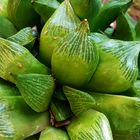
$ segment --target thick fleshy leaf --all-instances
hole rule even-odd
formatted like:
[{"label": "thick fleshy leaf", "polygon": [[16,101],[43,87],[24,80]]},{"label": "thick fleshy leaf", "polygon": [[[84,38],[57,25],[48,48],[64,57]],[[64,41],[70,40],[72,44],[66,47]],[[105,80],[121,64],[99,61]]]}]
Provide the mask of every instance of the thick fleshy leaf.
[{"label": "thick fleshy leaf", "polygon": [[37,113],[34,111],[26,104],[21,96],[6,96],[0,98],[0,139],[3,140],[20,140],[35,134],[40,132],[41,131],[46,128],[46,127],[49,123],[49,116],[48,112],[41,113]]},{"label": "thick fleshy leaf", "polygon": [[124,41],[109,39],[111,40],[104,40],[104,41],[97,44],[98,50],[99,50],[100,58],[99,64],[89,83],[88,88],[89,89],[93,91],[103,92],[112,93],[120,93],[130,88],[137,78],[138,74],[138,57],[140,49],[140,44],[137,40],[137,42],[133,41]]},{"label": "thick fleshy leaf", "polygon": [[4,79],[12,82],[15,83],[16,81],[15,79],[18,74],[32,73],[49,74],[49,69],[44,65],[39,62],[27,49],[20,45],[11,41],[5,40],[7,39],[0,38],[0,77]]},{"label": "thick fleshy leaf", "polygon": [[113,140],[112,134],[109,122],[105,115],[101,113],[91,109],[90,110],[83,112],[74,118],[68,126],[66,127],[71,140]]},{"label": "thick fleshy leaf", "polygon": [[73,30],[77,27],[80,22],[80,21],[76,15],[75,14],[69,2],[69,0],[65,0],[57,9],[54,13],[49,19],[44,26],[41,32],[40,41],[40,60],[44,63],[48,65],[51,65],[51,59],[53,51],[58,45],[58,41],[59,43],[68,33],[69,35],[69,31]]},{"label": "thick fleshy leaf", "polygon": [[74,89],[67,86],[65,86],[63,87],[64,93],[66,96],[70,104],[70,106],[72,110],[73,113],[77,115],[87,110],[88,109],[92,108],[96,103],[94,99],[95,98],[92,98],[87,92],[87,95],[84,94],[86,93],[78,90],[74,90]]},{"label": "thick fleshy leaf", "polygon": [[[96,93],[90,93],[90,96],[88,93],[77,90],[69,87],[65,87],[64,90],[64,92],[71,106],[72,111],[77,115],[82,112],[89,109],[90,108],[94,109],[106,115],[110,123],[114,138],[113,136],[113,139],[116,140],[139,140],[140,138],[140,132],[139,134],[140,128],[140,99],[135,97],[131,97],[115,95],[104,94]],[[95,102],[94,105],[92,100],[96,101]],[[86,103],[85,101],[86,99]],[[87,105],[87,109],[86,107]]]},{"label": "thick fleshy leaf", "polygon": [[77,28],[75,32],[70,32],[59,45],[53,52],[52,57],[52,72],[58,81],[63,84],[79,88],[83,87],[88,83],[92,76],[97,66],[99,58],[98,51],[96,48],[96,46],[92,43],[88,37],[88,32],[89,28],[87,20],[83,20],[85,21],[82,21],[78,28]]},{"label": "thick fleshy leaf", "polygon": [[55,87],[53,78],[49,75],[37,74],[22,74],[17,76],[17,82],[16,84],[21,94],[26,102],[31,108],[37,112],[42,112],[48,109],[51,99],[52,95],[54,91],[54,87]]}]

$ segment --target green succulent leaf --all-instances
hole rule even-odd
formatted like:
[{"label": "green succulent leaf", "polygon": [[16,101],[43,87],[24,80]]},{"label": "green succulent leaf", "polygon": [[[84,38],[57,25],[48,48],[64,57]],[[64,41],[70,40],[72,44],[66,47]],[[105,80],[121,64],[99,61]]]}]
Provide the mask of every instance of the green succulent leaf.
[{"label": "green succulent leaf", "polygon": [[60,42],[68,33],[69,35],[69,31],[73,30],[77,27],[80,22],[80,21],[76,15],[75,14],[68,0],[65,0],[57,9],[49,19],[44,26],[41,32],[40,41],[40,60],[44,63],[50,66],[51,64],[51,59],[53,51],[58,46],[58,42]]},{"label": "green succulent leaf", "polygon": [[72,110],[72,112],[76,115],[77,115],[87,110],[88,109],[92,108],[96,102],[88,93],[86,95],[85,93],[78,90],[74,90],[73,88],[66,86],[64,86],[63,89],[64,93],[66,96],[70,104],[70,106]]},{"label": "green succulent leaf", "polygon": [[113,140],[112,134],[109,122],[105,115],[101,113],[91,109],[90,110],[83,112],[74,118],[68,126],[66,127],[71,140]]},{"label": "green succulent leaf", "polygon": [[91,90],[100,92],[115,93],[119,93],[124,91],[130,88],[137,78],[138,74],[138,57],[140,49],[140,44],[139,42],[131,41],[124,41],[109,39],[111,40],[105,40],[102,42],[98,44],[96,44],[98,48],[100,56],[100,59],[99,64],[89,83],[88,88]]},{"label": "green succulent leaf", "polygon": [[[117,95],[113,95],[97,93],[91,93],[90,91],[90,96],[88,93],[84,92],[71,88],[65,88],[67,89],[66,91],[64,87],[64,92],[71,106],[72,111],[76,114],[76,115],[81,113],[82,112],[91,108],[103,113],[104,114],[105,114],[108,119],[110,123],[113,134],[113,139],[116,140],[136,140],[140,139],[140,132],[139,134],[140,128],[140,99],[135,97],[130,97]],[[94,103],[93,104],[93,99],[96,102]],[[84,108],[83,110],[80,108]],[[80,105],[79,103],[80,101]]]},{"label": "green succulent leaf", "polygon": [[19,74],[32,73],[49,74],[49,69],[44,65],[39,62],[27,49],[20,45],[11,41],[5,40],[7,39],[0,38],[0,72],[0,77],[11,82],[15,83],[16,81],[16,76]]},{"label": "green succulent leaf", "polygon": [[80,88],[84,86],[88,83],[92,76],[97,66],[99,58],[98,51],[95,45],[89,40],[88,35],[87,33],[89,29],[87,20],[83,20],[75,32],[70,32],[59,45],[56,49],[54,49],[52,56],[52,72],[56,78],[57,80],[58,78],[59,82],[65,85],[67,85],[75,87]]},{"label": "green succulent leaf", "polygon": [[54,99],[51,100],[51,103],[50,108],[53,115],[56,121],[64,121],[72,116],[73,114],[71,111],[70,107],[67,101],[65,101],[59,100],[54,98]]},{"label": "green succulent leaf", "polygon": [[46,127],[49,123],[49,116],[48,112],[41,113],[37,113],[35,112],[26,104],[21,96],[6,96],[0,98],[0,139],[3,140],[20,140],[35,134],[41,131],[46,128]]},{"label": "green succulent leaf", "polygon": [[16,84],[21,94],[26,102],[31,108],[37,112],[42,112],[48,109],[51,99],[52,96],[54,91],[55,86],[53,78],[49,75],[37,74],[22,74],[17,76],[17,82]]},{"label": "green succulent leaf", "polygon": [[38,33],[37,34],[37,30],[36,27],[30,28],[32,27],[27,27],[25,28],[24,28],[17,33],[12,36],[8,37],[7,39],[21,45],[26,47],[27,49],[31,49],[33,46]]}]

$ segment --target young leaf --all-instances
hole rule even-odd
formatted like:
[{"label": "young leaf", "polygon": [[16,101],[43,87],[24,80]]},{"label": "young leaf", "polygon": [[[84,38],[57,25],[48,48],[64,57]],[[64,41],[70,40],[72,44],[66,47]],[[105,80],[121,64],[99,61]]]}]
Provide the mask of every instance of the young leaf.
[{"label": "young leaf", "polygon": [[72,116],[73,114],[71,111],[70,107],[67,101],[65,101],[59,100],[54,98],[54,99],[51,100],[51,103],[50,108],[53,115],[55,119],[55,121],[64,121]]}]

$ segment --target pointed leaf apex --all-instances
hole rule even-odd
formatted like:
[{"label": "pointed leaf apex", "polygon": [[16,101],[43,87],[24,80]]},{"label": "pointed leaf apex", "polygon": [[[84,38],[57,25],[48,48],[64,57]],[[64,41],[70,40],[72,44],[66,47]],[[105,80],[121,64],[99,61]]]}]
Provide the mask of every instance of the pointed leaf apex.
[{"label": "pointed leaf apex", "polygon": [[86,33],[90,31],[89,24],[87,19],[84,19],[80,24],[77,29],[77,31],[83,32]]}]

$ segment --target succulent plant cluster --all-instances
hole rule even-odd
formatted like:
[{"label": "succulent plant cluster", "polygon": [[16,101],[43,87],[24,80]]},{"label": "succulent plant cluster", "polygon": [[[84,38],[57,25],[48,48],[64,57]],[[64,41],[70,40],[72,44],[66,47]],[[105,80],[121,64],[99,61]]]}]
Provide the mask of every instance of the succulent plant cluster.
[{"label": "succulent plant cluster", "polygon": [[132,4],[132,0],[110,0],[104,5],[101,0],[10,0],[1,0],[0,3],[0,140],[140,140],[140,59],[139,55],[140,49],[140,21],[136,22],[130,16],[127,11]]}]

